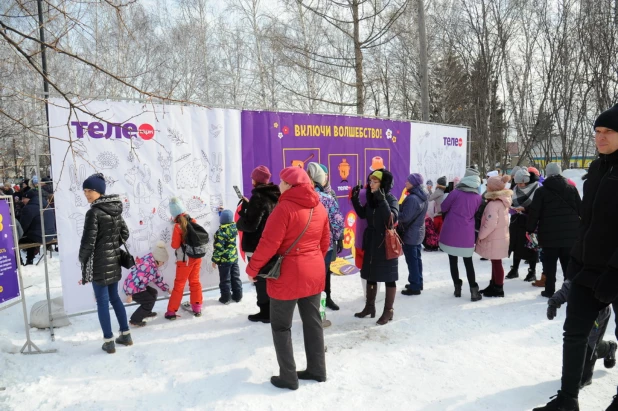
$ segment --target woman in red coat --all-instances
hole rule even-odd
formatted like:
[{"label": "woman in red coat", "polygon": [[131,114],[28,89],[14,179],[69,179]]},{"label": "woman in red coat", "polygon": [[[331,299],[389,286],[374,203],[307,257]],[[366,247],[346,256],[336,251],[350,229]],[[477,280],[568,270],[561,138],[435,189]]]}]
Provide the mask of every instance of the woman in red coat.
[{"label": "woman in red coat", "polygon": [[[310,178],[303,169],[296,167],[287,167],[280,172],[280,184],[281,196],[266,224],[261,240],[248,265],[247,272],[251,279],[268,269],[267,264],[276,254],[283,255],[300,236],[299,241],[283,259],[280,276],[277,280],[267,279],[267,292],[271,299],[270,306],[270,317],[274,343],[281,375],[271,377],[271,383],[279,388],[288,388],[294,390],[298,388],[298,379],[314,380],[321,382],[326,381],[326,372],[322,323],[319,311],[321,295],[325,285],[324,271],[325,267],[324,259],[330,244],[330,233],[327,213],[312,186]],[[291,328],[294,311],[297,304],[302,321],[307,362],[307,370],[297,372],[293,354],[291,335]]]}]

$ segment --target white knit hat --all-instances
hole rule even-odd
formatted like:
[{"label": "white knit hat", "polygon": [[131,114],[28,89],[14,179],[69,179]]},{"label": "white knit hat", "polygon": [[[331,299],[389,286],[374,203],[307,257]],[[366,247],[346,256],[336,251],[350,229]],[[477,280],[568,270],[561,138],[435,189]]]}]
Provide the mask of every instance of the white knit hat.
[{"label": "white knit hat", "polygon": [[169,255],[164,242],[162,241],[158,241],[152,251],[153,256],[156,261],[166,263],[169,259]]}]

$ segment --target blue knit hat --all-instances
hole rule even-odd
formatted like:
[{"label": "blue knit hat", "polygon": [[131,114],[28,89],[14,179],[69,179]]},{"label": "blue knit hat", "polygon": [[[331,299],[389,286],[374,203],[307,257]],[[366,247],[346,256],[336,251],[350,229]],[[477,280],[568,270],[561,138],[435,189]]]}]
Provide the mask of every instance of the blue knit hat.
[{"label": "blue knit hat", "polygon": [[102,195],[104,195],[106,190],[106,184],[105,179],[103,174],[99,173],[92,175],[86,179],[83,183],[83,190],[89,189],[97,192]]},{"label": "blue knit hat", "polygon": [[422,185],[424,181],[423,176],[419,173],[412,173],[407,177],[407,181],[412,185],[415,187],[417,186],[421,186]]},{"label": "blue knit hat", "polygon": [[174,219],[181,214],[185,213],[186,209],[180,198],[176,197],[172,197],[169,202],[169,210],[172,217]]},{"label": "blue knit hat", "polygon": [[220,219],[220,224],[222,225],[229,224],[234,222],[234,218],[233,214],[231,210],[224,210],[221,212]]},{"label": "blue knit hat", "polygon": [[328,174],[328,169],[325,165],[321,164],[319,164],[320,168],[322,168],[323,171],[327,174]]}]

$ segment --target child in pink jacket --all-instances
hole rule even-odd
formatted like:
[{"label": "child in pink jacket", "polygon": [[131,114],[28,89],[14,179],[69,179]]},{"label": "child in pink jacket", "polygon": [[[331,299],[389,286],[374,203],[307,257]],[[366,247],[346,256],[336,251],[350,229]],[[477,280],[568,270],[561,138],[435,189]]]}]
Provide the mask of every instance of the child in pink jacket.
[{"label": "child in pink jacket", "polygon": [[154,282],[162,291],[169,292],[170,288],[161,275],[158,269],[169,260],[169,255],[164,242],[158,241],[152,252],[141,258],[136,258],[136,263],[131,269],[124,283],[123,289],[127,297],[127,303],[134,301],[141,305],[133,314],[129,322],[131,326],[138,327],[146,326],[144,319],[158,315],[152,311],[156,302],[158,291],[147,284]]},{"label": "child in pink jacket", "polygon": [[494,176],[489,178],[487,184],[487,191],[484,196],[487,202],[482,218],[481,225],[478,236],[475,252],[484,258],[491,260],[492,266],[492,278],[488,287],[480,291],[485,297],[504,297],[503,285],[504,281],[504,270],[502,264],[502,259],[508,257],[509,244],[510,240],[509,229],[509,225],[510,219],[509,210],[512,204],[512,190],[506,189],[506,185],[510,180],[510,176]]}]

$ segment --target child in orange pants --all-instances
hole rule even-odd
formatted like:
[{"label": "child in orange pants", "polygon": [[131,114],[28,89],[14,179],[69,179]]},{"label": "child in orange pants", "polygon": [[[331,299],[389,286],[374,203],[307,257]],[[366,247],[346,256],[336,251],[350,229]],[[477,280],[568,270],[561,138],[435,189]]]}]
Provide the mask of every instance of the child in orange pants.
[{"label": "child in orange pants", "polygon": [[[192,258],[186,255],[183,249],[184,242],[190,217],[186,213],[185,207],[179,199],[175,197],[170,200],[169,209],[175,223],[173,231],[171,244],[172,248],[176,250],[176,275],[173,288],[165,316],[166,319],[174,320],[177,316],[176,314],[181,302],[185,285],[188,280],[190,291],[190,301],[192,310],[195,316],[201,316],[201,310],[203,298],[202,293],[202,288],[200,280],[200,274],[202,258]],[[190,222],[196,222],[192,218]]]}]

